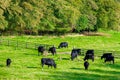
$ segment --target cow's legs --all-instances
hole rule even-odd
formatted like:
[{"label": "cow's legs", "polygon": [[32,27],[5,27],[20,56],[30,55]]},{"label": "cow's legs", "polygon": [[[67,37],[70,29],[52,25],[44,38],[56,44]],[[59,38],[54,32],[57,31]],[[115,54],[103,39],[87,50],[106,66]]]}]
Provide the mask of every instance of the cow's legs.
[{"label": "cow's legs", "polygon": [[54,56],[54,52],[52,52],[53,57]]},{"label": "cow's legs", "polygon": [[45,64],[42,64],[42,69],[44,65]]},{"label": "cow's legs", "polygon": [[104,60],[104,63],[106,63],[106,60]]},{"label": "cow's legs", "polygon": [[94,62],[94,58],[92,58],[92,62]]},{"label": "cow's legs", "polygon": [[40,56],[40,53],[38,51],[38,56]]},{"label": "cow's legs", "polygon": [[114,58],[113,60],[113,65],[114,63]]},{"label": "cow's legs", "polygon": [[49,69],[49,64],[48,67]]},{"label": "cow's legs", "polygon": [[86,70],[87,70],[86,66],[85,69]]},{"label": "cow's legs", "polygon": [[43,55],[43,52],[41,52],[41,55]]}]

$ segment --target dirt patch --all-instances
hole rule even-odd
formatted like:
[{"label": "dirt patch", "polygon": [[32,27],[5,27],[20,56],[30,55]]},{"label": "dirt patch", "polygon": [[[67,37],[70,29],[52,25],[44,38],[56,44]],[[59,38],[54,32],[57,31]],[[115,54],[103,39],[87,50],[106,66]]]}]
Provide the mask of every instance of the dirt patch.
[{"label": "dirt patch", "polygon": [[63,38],[67,36],[69,37],[73,37],[86,36],[105,36],[109,37],[110,35],[110,34],[99,32],[84,32],[81,34],[67,34],[63,36],[60,37]]},{"label": "dirt patch", "polygon": [[64,36],[76,37],[79,36],[85,36],[82,34],[68,34]]},{"label": "dirt patch", "polygon": [[110,34],[99,32],[84,32],[83,35],[88,36],[110,36]]},{"label": "dirt patch", "polygon": [[83,35],[88,36],[110,36],[110,34],[99,32],[84,32]]}]

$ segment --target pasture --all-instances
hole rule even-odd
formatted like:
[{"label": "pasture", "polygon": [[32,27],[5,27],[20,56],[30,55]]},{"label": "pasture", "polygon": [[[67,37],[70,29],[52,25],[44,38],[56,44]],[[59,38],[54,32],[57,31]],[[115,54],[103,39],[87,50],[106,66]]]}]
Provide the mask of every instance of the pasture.
[{"label": "pasture", "polygon": [[[77,36],[73,35],[67,36],[69,35],[63,36],[1,36],[1,39],[13,40],[25,42],[30,42],[32,43],[37,42],[37,43],[53,45],[57,47],[58,46],[60,42],[65,41],[69,43],[69,48],[57,49],[57,55],[54,56],[46,51],[47,55],[38,56],[38,54],[37,50],[33,49],[18,48],[11,46],[0,45],[0,80],[4,79],[7,80],[119,80],[120,78],[119,73],[120,75],[120,55],[119,57],[120,51],[120,33],[116,32],[108,32],[106,33],[110,35],[102,36]],[[88,71],[84,70],[84,65],[83,67],[84,62],[83,60],[84,56],[83,55],[78,57],[78,59],[76,59],[73,61],[70,60],[70,54],[73,47],[85,49],[95,49],[95,60],[93,63],[90,59],[89,61],[90,65]],[[104,61],[100,59],[100,55],[105,51],[113,51],[116,58],[115,59],[115,64],[109,63],[111,62],[104,63]],[[40,64],[40,60],[42,57],[46,57],[53,58],[57,64],[57,68],[55,69],[50,67],[49,69],[47,66],[44,66],[43,70]],[[12,62],[10,67],[6,67],[6,63],[5,63],[7,58],[11,58]],[[97,50],[101,50],[103,52],[98,52]]]}]

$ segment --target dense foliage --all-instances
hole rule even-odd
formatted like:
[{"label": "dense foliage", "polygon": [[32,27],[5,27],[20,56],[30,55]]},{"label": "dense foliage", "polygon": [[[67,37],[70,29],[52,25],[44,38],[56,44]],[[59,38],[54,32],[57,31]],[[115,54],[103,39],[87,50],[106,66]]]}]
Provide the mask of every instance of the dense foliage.
[{"label": "dense foliage", "polygon": [[28,33],[26,34],[32,33],[37,34],[41,32],[59,32],[63,33],[70,32],[79,32],[88,30],[92,31],[96,31],[100,28],[107,29],[112,29],[120,31],[120,1],[118,0],[0,0],[0,31],[3,32],[9,31],[23,33]]}]

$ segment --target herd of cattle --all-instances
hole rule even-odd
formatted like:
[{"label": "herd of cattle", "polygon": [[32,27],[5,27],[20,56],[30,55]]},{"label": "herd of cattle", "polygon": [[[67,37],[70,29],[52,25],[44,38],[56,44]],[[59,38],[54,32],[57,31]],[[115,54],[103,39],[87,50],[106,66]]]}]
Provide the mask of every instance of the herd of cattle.
[{"label": "herd of cattle", "polygon": [[[92,49],[88,50],[87,50],[85,55],[84,58],[84,66],[85,70],[87,70],[89,66],[88,58],[89,59],[91,59],[94,63],[94,50]],[[42,68],[44,65],[48,65],[48,67],[51,66],[52,68],[52,65],[55,69],[56,68],[56,64],[54,60],[55,59],[49,58],[42,58],[41,61]],[[101,59],[104,59],[104,62],[111,61],[112,61],[114,65],[114,55],[113,57],[112,53],[103,53],[103,56],[102,54]],[[75,49],[72,49],[71,54],[71,58],[72,62],[75,58],[77,58],[78,55],[81,55],[81,49],[78,49],[74,48]],[[39,46],[38,49],[38,56],[43,55],[45,50],[45,47],[43,46]],[[48,52],[51,53],[53,54],[51,55],[55,55],[56,53],[56,47],[53,46],[49,48]],[[68,47],[68,43],[66,42],[61,42],[58,47],[59,48],[67,48]],[[9,67],[12,61],[10,61],[12,60],[8,58],[6,61],[6,66],[8,66]]]}]

